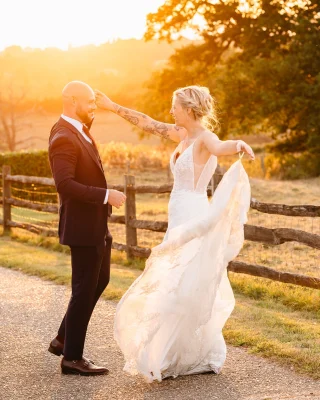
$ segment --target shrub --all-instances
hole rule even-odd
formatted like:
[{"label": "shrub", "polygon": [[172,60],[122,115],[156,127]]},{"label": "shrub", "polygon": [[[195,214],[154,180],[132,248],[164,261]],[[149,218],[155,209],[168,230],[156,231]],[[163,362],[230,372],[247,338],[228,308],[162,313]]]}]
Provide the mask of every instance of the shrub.
[{"label": "shrub", "polygon": [[111,142],[105,145],[100,145],[100,153],[102,161],[108,168],[116,167],[117,168],[125,168],[130,162],[130,169],[140,170],[151,169],[163,169],[167,167],[169,162],[170,152],[166,150],[161,150],[154,147],[153,146],[128,144],[121,142]]},{"label": "shrub", "polygon": [[24,151],[8,153],[0,153],[0,164],[1,170],[3,165],[11,165],[11,170],[13,175],[40,176],[41,177],[52,177],[48,157],[48,152],[45,150],[38,150],[36,151]]},{"label": "shrub", "polygon": [[[8,153],[0,153],[0,169],[3,165],[7,165],[11,166],[11,171],[12,175],[38,176],[41,177],[52,177],[48,157],[48,152],[45,150],[39,150],[35,151],[24,151]],[[56,192],[54,187],[43,186],[32,184],[12,183],[11,187],[12,189],[12,196],[22,199],[31,201],[56,203],[57,199],[56,196],[53,196]]]},{"label": "shrub", "polygon": [[314,155],[309,153],[293,154],[289,153],[285,154],[275,153],[273,154],[269,154],[265,157],[266,177],[267,178],[275,177],[281,179],[301,179],[319,176],[320,172],[320,161],[319,156]]}]

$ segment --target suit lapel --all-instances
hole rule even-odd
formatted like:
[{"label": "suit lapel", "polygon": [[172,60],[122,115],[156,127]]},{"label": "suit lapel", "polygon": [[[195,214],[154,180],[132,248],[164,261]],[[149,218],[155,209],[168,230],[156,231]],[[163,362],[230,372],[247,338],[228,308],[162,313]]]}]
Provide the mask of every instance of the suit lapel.
[{"label": "suit lapel", "polygon": [[58,124],[64,125],[66,127],[72,131],[77,137],[82,144],[86,149],[89,154],[92,158],[93,160],[101,170],[104,173],[101,163],[93,148],[93,145],[87,141],[75,127],[71,124],[62,118],[60,117]]},{"label": "suit lapel", "polygon": [[98,166],[101,170],[102,168],[100,161],[94,150],[93,145],[86,140],[81,134],[81,133],[77,131],[76,133],[78,138],[83,145],[85,147],[92,158]]}]

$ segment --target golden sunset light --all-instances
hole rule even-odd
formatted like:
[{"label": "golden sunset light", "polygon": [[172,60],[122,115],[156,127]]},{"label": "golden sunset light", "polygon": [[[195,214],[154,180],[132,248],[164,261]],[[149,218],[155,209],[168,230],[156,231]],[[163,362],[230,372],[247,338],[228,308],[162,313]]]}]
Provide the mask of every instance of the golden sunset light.
[{"label": "golden sunset light", "polygon": [[2,400],[47,399],[69,400],[212,399],[320,399],[320,261],[320,0],[0,0],[0,340]]},{"label": "golden sunset light", "polygon": [[1,5],[2,11],[2,22],[0,26],[0,51],[9,46],[16,45],[23,47],[43,48],[48,47],[57,47],[61,49],[66,49],[70,46],[80,46],[88,44],[99,44],[118,39],[141,38],[145,30],[147,13],[156,11],[159,6],[164,3],[164,0],[119,0],[115,1],[107,0],[93,0],[89,1],[77,0],[70,0],[66,1],[60,0],[53,1],[45,0],[32,0],[28,1],[18,0],[6,1]]}]

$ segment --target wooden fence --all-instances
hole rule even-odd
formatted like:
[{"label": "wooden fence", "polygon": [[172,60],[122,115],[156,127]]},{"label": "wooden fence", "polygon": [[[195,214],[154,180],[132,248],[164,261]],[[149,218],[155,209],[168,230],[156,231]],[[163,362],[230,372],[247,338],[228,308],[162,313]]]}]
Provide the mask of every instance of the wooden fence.
[{"label": "wooden fence", "polygon": [[[168,226],[166,221],[159,221],[137,220],[136,215],[136,193],[143,193],[170,193],[172,189],[172,184],[166,184],[158,186],[148,185],[135,185],[135,177],[130,175],[124,175],[124,185],[109,185],[109,188],[123,191],[127,197],[125,205],[125,215],[112,215],[109,222],[125,225],[126,233],[126,244],[113,242],[113,249],[126,252],[128,258],[137,257],[146,258],[150,255],[151,249],[137,246],[138,240],[137,230],[140,229],[157,232],[165,232]],[[3,188],[3,194],[1,202],[3,206],[3,218],[0,222],[3,226],[5,234],[10,232],[11,227],[24,229],[34,233],[49,236],[57,236],[57,230],[44,228],[33,224],[16,222],[11,219],[11,206],[21,207],[51,213],[58,214],[58,204],[41,204],[11,197],[11,183],[36,184],[44,186],[54,187],[54,180],[50,178],[12,175],[10,166],[3,166],[2,174]],[[244,228],[245,240],[275,245],[281,245],[282,243],[295,241],[316,249],[320,249],[320,235],[306,232],[302,230],[286,228],[269,228],[246,224]],[[304,275],[277,271],[271,268],[237,261],[231,261],[228,266],[228,271],[247,274],[287,283],[313,288],[320,289],[320,279]],[[293,206],[278,204],[263,203],[251,198],[251,208],[264,213],[289,216],[320,217],[320,206],[307,205]],[[222,178],[219,168],[213,177],[207,193],[211,195]]]}]

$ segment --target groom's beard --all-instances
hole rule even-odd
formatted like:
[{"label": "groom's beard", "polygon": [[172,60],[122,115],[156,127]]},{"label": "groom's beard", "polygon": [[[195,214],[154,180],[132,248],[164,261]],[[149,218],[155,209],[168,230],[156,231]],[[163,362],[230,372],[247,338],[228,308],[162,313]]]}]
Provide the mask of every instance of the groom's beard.
[{"label": "groom's beard", "polygon": [[77,116],[78,116],[83,124],[87,125],[90,130],[89,125],[91,126],[94,118],[91,113],[93,113],[93,110],[89,112],[84,112],[84,111],[80,109],[76,111]]},{"label": "groom's beard", "polygon": [[91,122],[85,123],[86,127],[90,130],[91,127],[94,120],[94,116],[90,121]]}]

